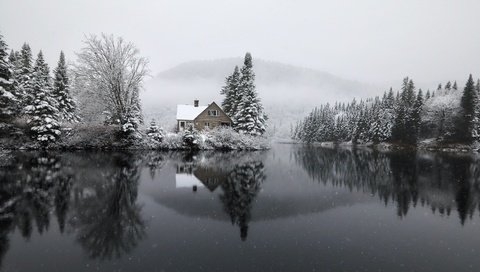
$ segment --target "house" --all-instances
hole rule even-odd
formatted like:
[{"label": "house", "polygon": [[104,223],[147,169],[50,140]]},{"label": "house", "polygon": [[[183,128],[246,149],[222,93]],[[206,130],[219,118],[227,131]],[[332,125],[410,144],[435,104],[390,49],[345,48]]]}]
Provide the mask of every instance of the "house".
[{"label": "house", "polygon": [[193,128],[197,130],[202,130],[206,128],[214,128],[218,126],[231,126],[232,122],[231,118],[223,111],[221,107],[214,102],[211,103],[207,106],[199,106],[199,100],[194,100],[194,105],[177,105],[177,131],[182,131],[186,129]]}]

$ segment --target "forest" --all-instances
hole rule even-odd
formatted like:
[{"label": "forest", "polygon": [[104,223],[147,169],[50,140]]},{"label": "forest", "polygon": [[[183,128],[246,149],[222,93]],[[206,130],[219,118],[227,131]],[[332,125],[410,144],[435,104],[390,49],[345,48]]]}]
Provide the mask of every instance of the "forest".
[{"label": "forest", "polygon": [[392,88],[382,96],[358,101],[354,99],[349,103],[324,104],[314,109],[302,120],[292,127],[292,138],[305,143],[314,143],[329,142],[359,144],[368,144],[391,143],[409,146],[415,146],[421,143],[434,142],[438,144],[472,144],[480,140],[480,103],[478,98],[480,94],[480,79],[476,83],[470,74],[463,90],[459,89],[456,81],[452,84],[449,80],[445,85],[439,84],[435,91],[428,90],[425,94],[421,89],[417,91],[412,79],[404,78],[400,91],[394,92]]}]

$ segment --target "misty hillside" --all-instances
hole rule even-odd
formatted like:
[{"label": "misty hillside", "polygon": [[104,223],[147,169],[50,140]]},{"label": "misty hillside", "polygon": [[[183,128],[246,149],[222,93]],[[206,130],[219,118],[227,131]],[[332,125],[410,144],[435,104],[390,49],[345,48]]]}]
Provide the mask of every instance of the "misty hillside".
[{"label": "misty hillside", "polygon": [[[294,92],[296,98],[303,95],[323,100],[332,97],[336,99],[340,96],[340,99],[346,96],[350,99],[354,96],[362,96],[373,90],[372,86],[354,81],[343,79],[328,73],[281,63],[262,60],[258,59],[254,60],[254,67],[257,78],[256,82],[258,87],[278,87],[283,89],[285,87],[297,87],[298,89]],[[222,85],[226,76],[232,72],[235,65],[242,66],[243,58],[230,58],[210,61],[195,61],[184,63],[158,74],[154,81],[160,80],[173,81],[212,81]],[[260,94],[266,97],[279,95],[274,89],[267,88],[263,89],[259,89]],[[335,91],[335,96],[328,92]]]},{"label": "misty hillside", "polygon": [[[342,101],[348,101],[355,97],[359,98],[371,96],[373,94],[379,94],[383,91],[366,84],[341,78],[327,73],[305,68],[274,62],[254,59],[254,68],[256,75],[256,83],[258,92],[272,123],[271,127],[277,133],[281,130],[283,135],[290,128],[290,124],[301,118],[313,107],[327,102]],[[220,90],[224,83],[225,77],[232,73],[235,65],[241,66],[243,61],[242,57],[207,61],[193,61],[181,64],[158,74],[145,84],[146,91],[141,94],[146,118],[155,118],[169,127],[174,125],[175,105],[191,103],[195,99],[199,99],[202,104],[207,104],[213,101],[221,102]]]}]

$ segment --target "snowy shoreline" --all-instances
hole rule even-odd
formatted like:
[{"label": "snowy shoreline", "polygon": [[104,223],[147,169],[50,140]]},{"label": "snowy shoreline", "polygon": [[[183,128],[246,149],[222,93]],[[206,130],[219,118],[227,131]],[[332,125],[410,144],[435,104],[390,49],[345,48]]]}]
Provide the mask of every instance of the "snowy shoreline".
[{"label": "snowy shoreline", "polygon": [[190,150],[216,150],[221,151],[238,150],[253,151],[270,149],[271,140],[263,136],[255,136],[247,134],[239,133],[229,128],[222,128],[199,132],[186,132],[158,134],[153,136],[147,133],[137,134],[135,138],[125,139],[118,135],[118,128],[110,126],[90,126],[78,125],[78,126],[62,131],[62,137],[56,142],[43,145],[29,137],[24,133],[20,133],[12,134],[7,137],[0,137],[0,150],[61,150],[65,151],[84,150],[107,150],[111,151],[120,150],[146,150],[173,151],[177,150],[181,151]]},{"label": "snowy shoreline", "polygon": [[379,151],[392,151],[413,150],[417,150],[439,152],[466,153],[471,152],[480,153],[480,143],[476,143],[469,145],[454,143],[449,143],[449,144],[438,142],[431,139],[418,142],[417,146],[401,144],[389,143],[381,143],[377,144],[371,143],[365,143],[357,144],[350,142],[326,142],[304,143],[296,141],[283,141],[277,143],[288,144],[294,144],[305,145],[318,146],[326,148],[367,148]]}]

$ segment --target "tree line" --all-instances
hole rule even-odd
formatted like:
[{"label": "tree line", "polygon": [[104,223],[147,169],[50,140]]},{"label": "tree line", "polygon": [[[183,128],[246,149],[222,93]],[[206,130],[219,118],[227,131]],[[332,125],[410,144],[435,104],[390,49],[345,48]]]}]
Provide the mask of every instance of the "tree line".
[{"label": "tree line", "polygon": [[476,84],[470,74],[463,91],[459,90],[456,82],[447,82],[443,87],[441,83],[436,90],[432,92],[428,91],[424,94],[421,88],[417,91],[413,81],[407,77],[403,81],[401,89],[395,93],[392,88],[382,96],[358,101],[354,100],[348,103],[325,104],[312,110],[305,118],[292,127],[292,138],[306,143],[321,142],[350,142],[354,144],[387,142],[410,145],[416,145],[419,141],[427,139],[435,139],[441,142],[469,144],[480,139],[480,79]]},{"label": "tree line", "polygon": [[71,97],[64,52],[60,52],[59,61],[51,76],[50,69],[44,58],[41,49],[34,60],[32,51],[28,43],[24,43],[21,49],[17,51],[12,50],[8,53],[7,45],[0,34],[0,123],[7,127],[14,125],[16,120],[20,118],[25,118],[31,134],[33,138],[41,142],[48,142],[55,141],[61,133],[59,122],[75,122],[79,121],[79,117],[75,113],[76,104]]},{"label": "tree line", "polygon": [[[132,43],[125,42],[122,38],[102,34],[101,36],[90,35],[85,38],[84,42],[85,46],[77,55],[77,60],[70,69],[66,62],[64,53],[60,52],[59,62],[52,75],[41,50],[33,59],[31,47],[25,42],[19,51],[12,50],[8,54],[8,46],[0,34],[0,133],[12,134],[13,130],[22,134],[26,125],[28,134],[35,140],[45,145],[57,141],[62,133],[70,124],[82,121],[78,112],[87,113],[82,115],[88,116],[88,112],[94,107],[104,118],[105,125],[117,125],[120,136],[127,138],[138,135],[139,124],[143,123],[139,94],[143,80],[148,71],[146,67],[148,62],[145,58],[138,56],[138,51]],[[82,99],[80,107],[73,98],[73,92]],[[88,122],[93,120],[84,120]]]}]

